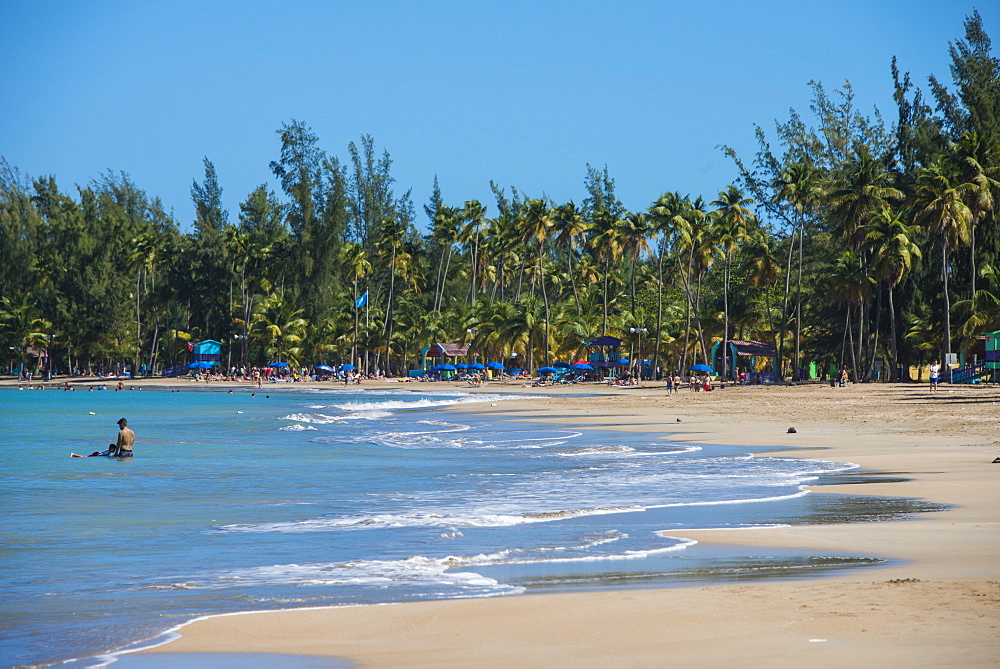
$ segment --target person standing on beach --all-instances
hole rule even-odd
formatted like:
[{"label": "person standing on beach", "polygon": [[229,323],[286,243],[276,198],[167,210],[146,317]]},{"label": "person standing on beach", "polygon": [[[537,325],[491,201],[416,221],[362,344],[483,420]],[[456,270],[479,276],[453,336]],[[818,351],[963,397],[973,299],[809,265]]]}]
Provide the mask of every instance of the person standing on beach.
[{"label": "person standing on beach", "polygon": [[935,358],[930,365],[930,391],[933,392],[938,390],[938,386],[940,371],[940,363]]}]

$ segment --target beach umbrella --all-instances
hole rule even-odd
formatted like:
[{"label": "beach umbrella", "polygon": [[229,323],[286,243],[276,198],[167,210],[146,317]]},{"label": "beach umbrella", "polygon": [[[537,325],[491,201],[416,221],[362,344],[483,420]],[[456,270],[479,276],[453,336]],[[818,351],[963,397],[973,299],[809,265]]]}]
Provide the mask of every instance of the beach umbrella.
[{"label": "beach umbrella", "polygon": [[620,359],[618,364],[623,365],[627,365],[630,361],[629,359],[625,358],[621,359]]},{"label": "beach umbrella", "polygon": [[460,370],[465,370],[469,368],[469,365],[465,363],[459,363],[455,365],[456,368]]},{"label": "beach umbrella", "polygon": [[328,365],[322,364],[320,365],[316,365],[315,368],[316,369],[323,371],[333,372],[334,371],[332,367]]},{"label": "beach umbrella", "polygon": [[345,364],[340,366],[340,371],[346,371],[355,370],[358,368],[357,367],[351,364]]},{"label": "beach umbrella", "polygon": [[562,369],[566,369],[570,368],[570,364],[565,362],[557,362],[552,365],[552,367]]},{"label": "beach umbrella", "polygon": [[481,363],[476,362],[478,363],[473,363],[469,365],[469,369],[484,370],[485,366]]},{"label": "beach umbrella", "polygon": [[583,364],[588,364],[588,361],[584,360],[578,360],[574,363],[573,363],[574,365]]},{"label": "beach umbrella", "polygon": [[593,370],[594,368],[593,366],[587,363],[577,363],[572,366],[572,369],[579,370]]},{"label": "beach umbrella", "polygon": [[192,369],[205,369],[213,367],[212,363],[206,362],[194,362],[187,365],[187,368]]},{"label": "beach umbrella", "polygon": [[498,362],[489,362],[486,366],[490,369],[496,370],[500,370],[502,371],[506,369],[504,365]]},{"label": "beach umbrella", "polygon": [[289,366],[287,362],[273,362],[268,364],[269,367],[287,367]]},{"label": "beach umbrella", "polygon": [[713,371],[711,367],[707,365],[703,364],[697,364],[690,367],[691,370],[696,371],[712,372]]},{"label": "beach umbrella", "polygon": [[442,364],[437,366],[433,368],[442,371],[456,371],[456,366],[449,364]]},{"label": "beach umbrella", "polygon": [[553,367],[543,367],[538,369],[538,374],[546,374],[557,373],[559,370]]}]

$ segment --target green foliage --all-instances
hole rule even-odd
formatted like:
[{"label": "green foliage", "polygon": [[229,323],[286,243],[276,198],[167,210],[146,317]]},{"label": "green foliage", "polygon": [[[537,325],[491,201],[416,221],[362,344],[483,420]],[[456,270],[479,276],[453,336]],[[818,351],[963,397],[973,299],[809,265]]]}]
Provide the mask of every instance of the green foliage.
[{"label": "green foliage", "polygon": [[241,201],[236,222],[223,207],[221,178],[206,157],[203,177],[192,184],[193,219],[178,222],[123,173],[107,172],[72,194],[60,191],[53,176],[31,180],[0,158],[0,355],[9,366],[42,361],[26,353],[45,346],[57,368],[173,367],[185,363],[190,340],[219,338],[232,365],[344,363],[399,373],[419,363],[420,349],[434,342],[469,342],[480,356],[537,366],[584,355],[583,341],[597,334],[614,334],[661,369],[685,371],[722,339],[755,339],[775,344],[786,377],[808,360],[850,365],[859,379],[869,378],[878,357],[892,370],[974,344],[978,333],[997,326],[999,229],[995,203],[1000,191],[1000,68],[979,14],[966,19],[964,38],[949,45],[951,84],[931,76],[926,93],[892,61],[896,119],[890,126],[879,113],[858,111],[850,82],[832,90],[810,81],[808,113],[791,112],[767,131],[756,125],[757,151],[747,158],[724,146],[740,172],[738,183],[722,186],[713,202],[667,190],[642,211],[626,211],[608,169],[585,165],[582,203],[557,203],[492,183],[493,202],[445,198],[436,177],[422,236],[408,191],[397,195],[391,156],[368,134],[347,146],[345,161],[325,151],[311,127],[295,119],[281,126],[271,172],[280,182],[279,194],[259,185]]}]

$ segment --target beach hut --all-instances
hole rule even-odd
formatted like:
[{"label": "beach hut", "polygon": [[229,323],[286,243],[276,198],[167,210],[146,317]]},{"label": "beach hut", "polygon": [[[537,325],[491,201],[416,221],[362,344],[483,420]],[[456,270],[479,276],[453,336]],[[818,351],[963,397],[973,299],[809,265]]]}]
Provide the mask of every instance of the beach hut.
[{"label": "beach hut", "polygon": [[435,343],[423,348],[422,355],[421,368],[424,370],[428,369],[427,364],[427,358],[439,358],[439,364],[447,364],[447,358],[452,358],[454,363],[458,361],[454,358],[467,357],[469,352],[469,346],[464,344],[450,343]]},{"label": "beach hut", "polygon": [[584,346],[596,349],[590,353],[586,362],[591,365],[603,375],[603,370],[607,370],[607,375],[613,378],[618,370],[623,366],[620,351],[623,340],[612,336],[604,335],[583,341]]},{"label": "beach hut", "polygon": [[[774,346],[765,342],[749,340],[729,340],[727,349],[723,349],[721,341],[714,343],[711,349],[710,358],[712,362],[712,368],[721,374],[723,367],[722,356],[726,354],[727,360],[726,367],[730,380],[735,380],[741,369],[745,371],[748,383],[773,382],[774,378],[773,370],[777,369],[777,351]],[[770,363],[770,371],[765,371],[757,366],[765,367],[769,365],[757,365],[761,358]]]},{"label": "beach hut", "polygon": [[193,353],[193,361],[208,363],[213,367],[218,367],[221,362],[221,349],[222,343],[215,340],[202,340],[191,345],[191,349]]}]

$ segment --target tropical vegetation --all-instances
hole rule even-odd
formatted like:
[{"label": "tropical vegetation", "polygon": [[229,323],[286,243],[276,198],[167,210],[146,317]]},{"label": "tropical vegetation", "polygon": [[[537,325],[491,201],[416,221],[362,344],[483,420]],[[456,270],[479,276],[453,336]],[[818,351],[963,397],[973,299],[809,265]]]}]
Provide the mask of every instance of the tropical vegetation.
[{"label": "tropical vegetation", "polygon": [[422,221],[408,191],[401,192],[392,174],[392,158],[367,135],[348,145],[346,161],[326,152],[308,124],[293,119],[276,131],[281,145],[269,167],[281,190],[258,186],[230,213],[223,205],[221,180],[209,158],[191,188],[195,219],[180,222],[126,174],[108,171],[68,194],[49,176],[30,178],[0,158],[0,359],[11,368],[42,359],[28,354],[46,350],[56,370],[164,370],[185,363],[190,342],[210,338],[224,342],[224,365],[354,363],[362,369],[401,373],[420,365],[420,351],[431,342],[468,342],[481,358],[510,360],[515,356],[532,368],[582,355],[584,340],[604,333],[623,338],[631,359],[648,358],[656,371],[684,370],[708,360],[713,343],[732,339],[764,341],[776,347],[784,377],[798,377],[805,361],[848,367],[857,379],[906,377],[911,366],[971,348],[982,333],[1000,327],[1000,230],[996,202],[1000,189],[1000,67],[978,12],[965,19],[965,37],[950,44],[951,84],[930,76],[926,93],[892,62],[896,121],[858,111],[850,83],[832,91],[813,81],[809,116],[793,111],[770,131],[756,126],[757,152],[748,157],[724,146],[740,177],[711,194],[689,195],[665,187],[642,212],[625,210],[608,170],[586,165],[583,202],[556,202],[492,183],[493,202],[447,200],[436,181]]}]

